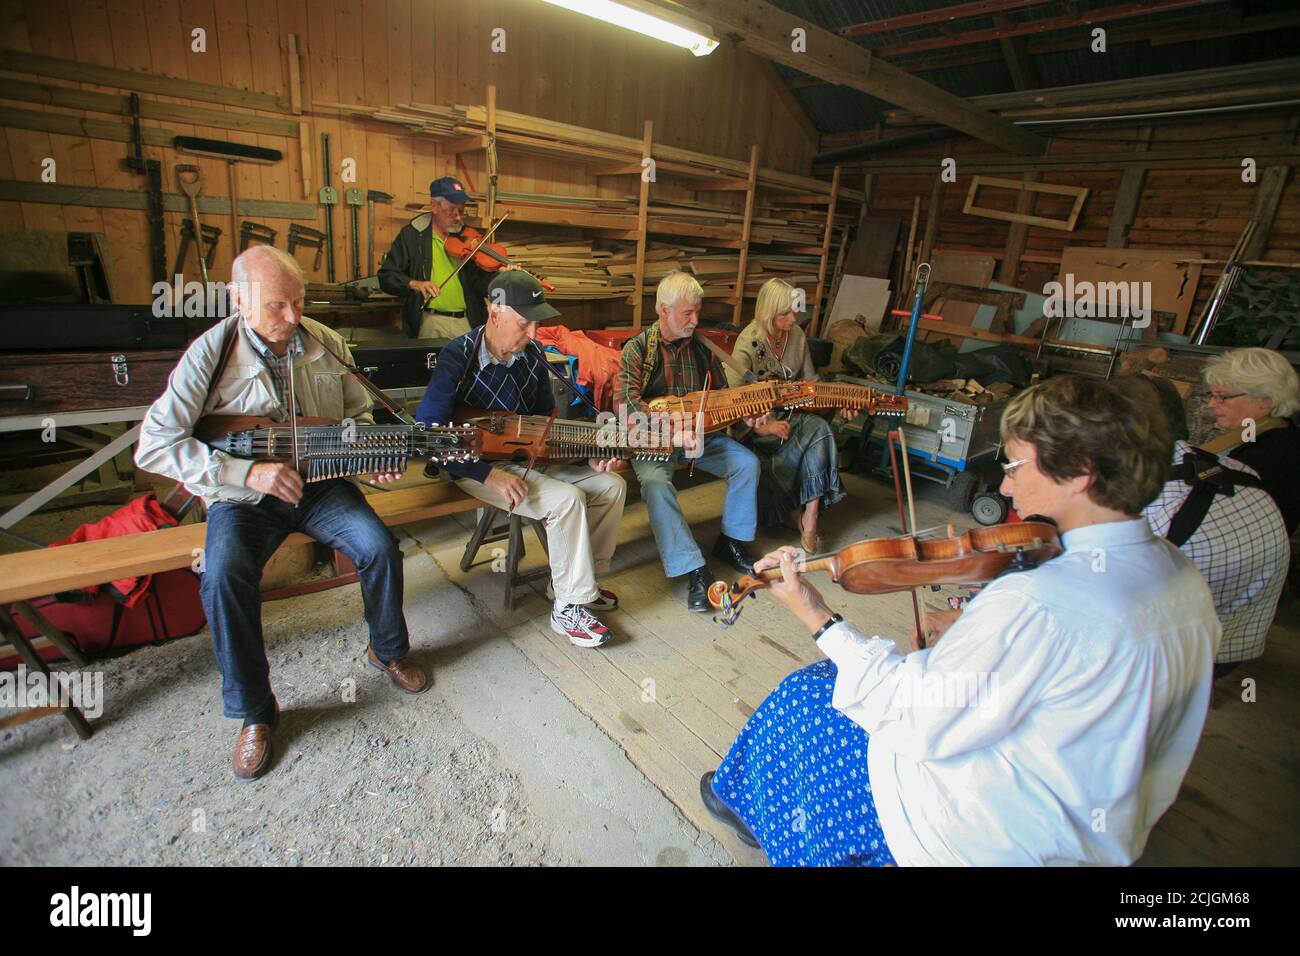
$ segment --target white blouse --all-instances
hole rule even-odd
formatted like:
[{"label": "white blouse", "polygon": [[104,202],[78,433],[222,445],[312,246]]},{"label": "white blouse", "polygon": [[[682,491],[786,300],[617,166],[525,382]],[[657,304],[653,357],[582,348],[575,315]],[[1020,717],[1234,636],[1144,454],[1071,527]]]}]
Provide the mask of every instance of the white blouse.
[{"label": "white blouse", "polygon": [[1199,740],[1209,701],[1212,666],[1221,631],[1208,588],[1191,561],[1139,519],[1078,528],[1062,536],[1065,553],[1035,570],[1007,575],[984,588],[934,647],[902,656],[888,638],[867,638],[848,624],[834,625],[817,643],[838,667],[832,705],[869,732],[868,767],[878,815],[891,852],[902,865],[1128,865],[1141,855],[1149,832],[1175,798]]}]

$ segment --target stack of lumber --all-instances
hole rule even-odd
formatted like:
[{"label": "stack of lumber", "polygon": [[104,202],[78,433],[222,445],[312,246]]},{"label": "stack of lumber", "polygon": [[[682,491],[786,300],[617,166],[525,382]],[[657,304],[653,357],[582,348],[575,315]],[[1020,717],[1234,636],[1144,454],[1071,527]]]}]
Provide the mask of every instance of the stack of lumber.
[{"label": "stack of lumber", "polygon": [[[602,175],[640,174],[642,140],[498,109],[495,138],[498,148],[539,154],[603,166]],[[825,180],[762,168],[756,173],[759,188],[750,233],[750,243],[791,245],[801,252],[820,252],[831,185]],[[639,223],[637,197],[570,196],[501,192],[497,196],[497,212],[510,212],[514,221],[585,227],[607,238],[632,239]],[[478,139],[486,143],[487,120],[485,107],[409,104],[378,107],[318,102],[315,107],[403,127],[435,138],[455,141],[452,148],[459,152],[477,148]],[[743,233],[744,212],[730,206],[654,197],[648,209],[647,232],[716,241],[715,245],[739,249]],[[691,179],[704,195],[721,187],[743,197],[748,175],[748,163],[655,143],[651,149],[658,174],[682,177],[682,185],[691,190]],[[863,200],[862,192],[840,187],[835,224],[837,232],[856,220],[850,205]]]},{"label": "stack of lumber", "polygon": [[[530,236],[507,241],[511,258],[556,286],[551,298],[616,298],[630,295],[635,284],[636,252],[634,244],[591,239],[552,239]],[[734,294],[740,259],[736,252],[711,250],[707,247],[653,242],[648,245],[643,268],[644,288],[651,295],[655,284],[673,270],[693,273],[704,288],[706,298],[727,298]],[[763,283],[777,276],[810,292],[817,279],[817,258],[812,256],[770,256],[752,254],[747,261],[745,294],[753,298]]]},{"label": "stack of lumber", "polygon": [[[495,114],[497,143],[500,148],[537,152],[583,162],[598,163],[640,161],[642,149],[641,139],[498,109]],[[416,103],[377,107],[318,102],[316,106],[406,127],[415,131],[441,138],[456,138],[486,134],[487,114],[485,106],[441,105]],[[659,168],[704,179],[730,178],[744,181],[748,174],[748,163],[656,143],[652,151]],[[761,167],[758,172],[758,184],[780,190],[825,198],[829,196],[830,184],[823,180]],[[841,187],[841,200],[861,202],[863,193]]]},{"label": "stack of lumber", "polygon": [[[497,195],[497,211],[502,214],[509,212],[514,221],[578,226],[598,230],[613,238],[631,238],[637,226],[638,203],[635,197],[600,197],[523,193],[500,191]],[[656,199],[647,206],[647,232],[654,234],[681,236],[717,241],[718,245],[738,247],[742,235],[743,213],[727,207],[705,203]],[[751,242],[757,244],[783,243],[807,248],[820,247],[825,229],[825,210],[797,209],[788,206],[776,207],[759,203],[751,225]],[[837,233],[851,223],[853,217],[846,213],[834,217]],[[484,197],[474,195],[481,205]],[[762,215],[769,211],[781,215]]]}]

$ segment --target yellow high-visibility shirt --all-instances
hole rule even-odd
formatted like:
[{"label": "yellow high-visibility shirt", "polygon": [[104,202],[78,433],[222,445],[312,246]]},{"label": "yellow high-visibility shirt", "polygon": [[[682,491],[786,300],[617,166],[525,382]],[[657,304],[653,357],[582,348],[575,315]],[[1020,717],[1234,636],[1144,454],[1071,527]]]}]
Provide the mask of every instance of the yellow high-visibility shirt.
[{"label": "yellow high-visibility shirt", "polygon": [[432,259],[431,280],[442,290],[437,298],[426,303],[423,308],[446,312],[460,312],[466,310],[466,299],[459,277],[447,281],[455,270],[457,265],[445,251],[443,238],[434,231],[432,245]]}]

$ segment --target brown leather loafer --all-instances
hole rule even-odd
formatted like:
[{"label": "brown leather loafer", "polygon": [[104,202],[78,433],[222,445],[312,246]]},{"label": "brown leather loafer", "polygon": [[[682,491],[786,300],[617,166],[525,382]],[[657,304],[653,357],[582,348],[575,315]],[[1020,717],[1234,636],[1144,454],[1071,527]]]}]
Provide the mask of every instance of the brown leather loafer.
[{"label": "brown leather loafer", "polygon": [[273,755],[272,740],[272,731],[279,714],[278,701],[270,724],[254,724],[240,729],[232,762],[235,775],[242,780],[251,780],[260,777],[269,769]]},{"label": "brown leather loafer", "polygon": [[430,679],[425,669],[408,657],[386,664],[380,662],[371,646],[368,650],[367,658],[370,664],[388,674],[395,685],[406,693],[417,694],[427,689],[430,684]]}]

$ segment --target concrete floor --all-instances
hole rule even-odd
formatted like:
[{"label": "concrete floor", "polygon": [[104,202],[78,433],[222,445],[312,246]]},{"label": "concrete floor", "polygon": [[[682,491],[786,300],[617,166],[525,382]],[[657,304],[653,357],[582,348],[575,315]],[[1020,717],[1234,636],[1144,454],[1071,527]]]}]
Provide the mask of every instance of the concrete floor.
[{"label": "concrete floor", "polygon": [[[82,743],[62,719],[48,718],[0,732],[0,864],[247,864],[695,865],[762,864],[761,855],[745,850],[703,815],[693,790],[699,769],[683,750],[688,773],[664,774],[643,751],[652,734],[617,708],[606,713],[536,662],[551,652],[515,632],[546,602],[524,591],[517,612],[502,613],[497,576],[455,568],[472,513],[409,527],[401,535],[406,559],[406,610],[416,656],[434,671],[435,686],[420,698],[402,695],[364,661],[366,632],[356,585],[266,605],[264,620],[274,685],[284,711],[274,769],[259,782],[239,783],[228,768],[238,723],[222,718],[208,632],[96,663],[105,675],[105,709],[92,740]],[[1300,608],[1291,601],[1279,613],[1267,654],[1250,668],[1261,682],[1260,702],[1246,707],[1222,687],[1180,798],[1154,832],[1141,864],[1295,863],[1294,803],[1297,786],[1293,693],[1300,679],[1295,641]],[[659,587],[668,629],[713,644],[663,578],[636,498],[630,504],[611,582],[631,595]],[[828,545],[894,531],[892,489],[873,479],[849,478],[851,497],[827,518]],[[644,592],[639,603],[609,618],[621,637],[605,651],[577,651],[614,667],[654,650],[627,615],[647,613]],[[798,662],[784,662],[756,644],[739,681],[756,700]],[[920,526],[970,522],[949,509],[942,488],[918,487]],[[854,611],[892,633],[905,629],[907,615],[878,598]],[[715,534],[717,503],[701,486],[684,494],[697,507],[701,542]],[[39,537],[51,541],[98,513],[90,508],[52,513]],[[777,612],[759,603],[746,612],[754,623]],[[344,701],[342,687],[355,680],[355,701]]]},{"label": "concrete floor", "polygon": [[[91,741],[80,741],[62,718],[47,718],[0,732],[0,864],[233,864],[720,865],[732,859],[710,835],[702,834],[637,770],[618,747],[519,652],[410,538],[405,538],[406,612],[417,658],[434,670],[435,685],[419,698],[403,695],[364,661],[366,633],[357,586],[266,604],[264,622],[274,685],[283,709],[273,770],[258,782],[239,782],[228,765],[239,724],[221,717],[209,632],[96,663],[105,675],[105,709]],[[355,703],[342,700],[347,679],[355,680]]]}]

